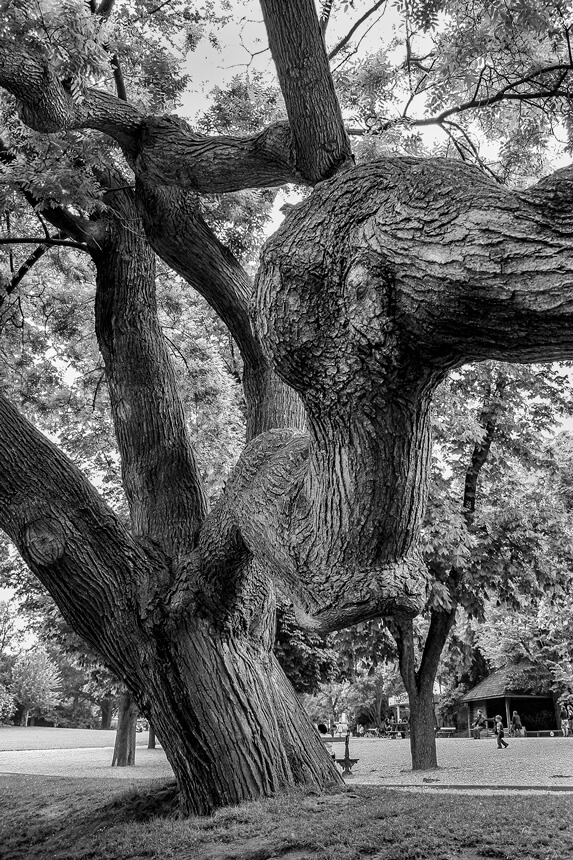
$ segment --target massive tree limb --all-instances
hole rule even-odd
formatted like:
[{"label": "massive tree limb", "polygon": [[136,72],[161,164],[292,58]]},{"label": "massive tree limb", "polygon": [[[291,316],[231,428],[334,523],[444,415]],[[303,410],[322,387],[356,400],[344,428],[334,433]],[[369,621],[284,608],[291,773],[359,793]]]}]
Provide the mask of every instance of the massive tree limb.
[{"label": "massive tree limb", "polygon": [[116,435],[121,455],[123,482],[130,507],[132,525],[135,535],[153,540],[171,558],[187,553],[193,548],[206,511],[206,502],[199,471],[188,436],[182,404],[165,340],[157,317],[154,256],[147,242],[131,191],[111,189],[105,197],[110,207],[106,233],[97,251],[92,251],[97,273],[96,314],[96,334],[105,365]]},{"label": "massive tree limb", "polygon": [[465,362],[490,358],[524,362],[566,359],[573,357],[573,234],[570,210],[572,169],[557,172],[527,192],[507,191],[461,162],[396,158],[348,171],[319,186],[308,200],[294,208],[265,249],[257,287],[257,324],[280,375],[300,393],[308,413],[310,437],[272,435],[246,451],[225,498],[230,546],[244,546],[270,566],[295,595],[300,605],[324,630],[388,612],[414,613],[423,603],[423,568],[415,551],[424,506],[429,445],[427,413],[432,391],[448,370]]},{"label": "massive tree limb", "polygon": [[250,137],[217,136],[209,137],[193,131],[186,122],[176,117],[152,117],[142,114],[138,109],[108,92],[86,87],[81,101],[75,100],[69,89],[46,64],[20,47],[0,42],[0,85],[13,94],[19,100],[22,119],[32,128],[48,133],[73,129],[91,129],[103,132],[117,141],[138,175],[162,185],[175,185],[203,193],[221,193],[253,187],[274,187],[288,182],[311,183],[316,180],[302,173],[295,163],[291,132],[287,123],[277,123]]},{"label": "massive tree limb", "polygon": [[[136,659],[137,643],[130,643],[118,636],[124,621],[145,594],[138,595],[141,583],[134,575],[134,571],[151,576],[152,567],[147,556],[95,490],[56,446],[44,437],[2,396],[0,402],[0,515],[3,529],[14,542],[26,563],[53,595],[65,617],[81,635],[95,647],[114,668]],[[153,559],[156,571],[160,559]]]}]

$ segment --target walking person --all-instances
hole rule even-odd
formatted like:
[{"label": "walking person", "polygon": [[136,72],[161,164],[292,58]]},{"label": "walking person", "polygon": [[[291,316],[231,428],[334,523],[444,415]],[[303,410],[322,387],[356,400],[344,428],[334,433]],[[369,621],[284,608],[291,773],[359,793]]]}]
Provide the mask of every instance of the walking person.
[{"label": "walking person", "polygon": [[517,711],[514,710],[511,718],[510,735],[517,737],[523,736],[523,728],[520,717]]},{"label": "walking person", "polygon": [[564,701],[561,705],[560,713],[561,727],[563,737],[568,737],[569,735],[571,725],[570,720],[569,710],[567,705]]},{"label": "walking person", "polygon": [[474,738],[479,740],[481,737],[481,731],[485,728],[486,724],[486,720],[482,713],[481,709],[478,709],[475,720],[473,728]]},{"label": "walking person", "polygon": [[504,734],[503,721],[501,715],[496,715],[495,720],[495,731],[497,742],[497,749],[503,749],[509,746],[504,739]]}]

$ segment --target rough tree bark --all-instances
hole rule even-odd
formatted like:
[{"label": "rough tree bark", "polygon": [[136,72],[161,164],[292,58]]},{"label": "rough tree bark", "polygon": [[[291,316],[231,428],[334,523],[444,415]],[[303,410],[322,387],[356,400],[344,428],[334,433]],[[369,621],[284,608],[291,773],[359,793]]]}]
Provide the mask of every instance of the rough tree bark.
[{"label": "rough tree bark", "polygon": [[[20,463],[20,475],[5,473],[4,493],[12,496],[11,481],[18,482],[23,499],[34,497],[26,508],[15,502],[12,521],[3,524],[76,629],[90,641],[123,680],[157,728],[179,784],[184,810],[205,813],[221,805],[272,793],[285,786],[301,783],[322,787],[340,779],[272,653],[274,630],[274,589],[261,565],[242,557],[226,570],[215,590],[225,594],[225,600],[217,598],[212,583],[203,584],[204,573],[195,547],[200,522],[205,516],[205,504],[183,417],[175,379],[156,315],[153,259],[130,191],[109,191],[110,217],[104,221],[91,249],[97,272],[96,331],[104,360],[132,525],[131,535],[63,456],[5,403],[5,428],[14,419],[30,456]],[[91,528],[100,556],[92,557],[77,531]],[[97,578],[112,602],[101,601],[97,589],[88,596],[87,582]],[[81,578],[72,575],[85,549]],[[0,459],[15,463],[7,448]]]},{"label": "rough tree bark", "polygon": [[115,214],[92,253],[97,269],[96,332],[104,361],[134,535],[163,557],[149,588],[142,616],[155,631],[153,648],[148,647],[145,673],[127,680],[158,730],[176,774],[184,799],[193,798],[193,811],[207,811],[215,805],[268,793],[280,786],[299,781],[322,785],[337,778],[308,720],[290,693],[295,729],[287,724],[275,698],[277,685],[287,686],[271,653],[275,604],[267,575],[259,566],[241,561],[240,602],[231,584],[238,574],[229,565],[216,589],[227,591],[228,611],[223,608],[223,600],[213,598],[215,613],[205,604],[200,615],[187,603],[165,627],[165,591],[185,570],[185,588],[191,590],[192,603],[201,603],[203,571],[194,548],[207,510],[187,434],[175,378],[157,319],[153,260],[132,197],[123,190],[109,193],[110,210]]},{"label": "rough tree bark", "polygon": [[[548,361],[573,357],[573,303],[572,170],[560,171],[527,192],[506,191],[463,163],[390,157],[371,165],[353,168],[311,0],[292,0],[288,7],[266,0],[263,7],[291,124],[275,125],[249,138],[206,138],[176,119],[148,117],[109,94],[87,89],[79,101],[27,45],[0,44],[0,84],[19,99],[22,119],[38,131],[94,128],[116,139],[135,174],[141,219],[128,190],[115,189],[109,216],[86,238],[97,269],[97,322],[134,529],[126,529],[66,458],[0,397],[0,523],[73,626],[124,680],[158,733],[178,779],[184,810],[200,813],[299,783],[322,787],[340,779],[272,655],[273,581],[292,594],[301,622],[325,631],[389,613],[409,636],[409,620],[425,603],[426,575],[417,544],[425,501],[430,443],[428,413],[433,390],[449,369],[471,360]],[[261,403],[247,446],[219,503],[207,513],[154,306],[152,261],[142,233],[160,256],[191,280],[193,263],[178,240],[188,229],[210,298],[233,331],[254,379],[249,397]],[[255,289],[254,324],[248,315],[242,277],[192,210],[192,194],[277,185],[290,180],[316,185],[308,200],[293,209],[265,249]],[[286,424],[265,398],[277,389],[286,400],[296,391],[304,404],[309,432]],[[155,207],[175,200],[184,212],[185,230],[162,230]],[[299,98],[288,71],[300,75],[307,98]],[[308,65],[302,44],[318,54]],[[285,385],[275,387],[275,371]]]}]

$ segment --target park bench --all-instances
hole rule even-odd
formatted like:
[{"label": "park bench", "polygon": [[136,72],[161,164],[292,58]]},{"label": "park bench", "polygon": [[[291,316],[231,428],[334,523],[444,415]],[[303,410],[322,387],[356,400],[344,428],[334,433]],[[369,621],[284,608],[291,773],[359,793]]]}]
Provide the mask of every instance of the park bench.
[{"label": "park bench", "polygon": [[349,749],[349,744],[350,732],[347,732],[345,739],[345,754],[344,758],[335,758],[336,762],[343,768],[343,775],[351,775],[352,767],[357,763],[359,759],[350,758]]},{"label": "park bench", "polygon": [[436,729],[436,737],[452,737],[456,731],[455,727],[440,727]]},{"label": "park bench", "polygon": [[357,758],[351,758],[349,752],[349,744],[350,732],[348,732],[344,738],[331,738],[327,736],[322,736],[322,739],[325,744],[330,744],[334,741],[340,741],[344,740],[345,744],[345,753],[344,758],[335,757],[335,761],[343,768],[343,775],[351,775],[352,767],[360,760]]}]

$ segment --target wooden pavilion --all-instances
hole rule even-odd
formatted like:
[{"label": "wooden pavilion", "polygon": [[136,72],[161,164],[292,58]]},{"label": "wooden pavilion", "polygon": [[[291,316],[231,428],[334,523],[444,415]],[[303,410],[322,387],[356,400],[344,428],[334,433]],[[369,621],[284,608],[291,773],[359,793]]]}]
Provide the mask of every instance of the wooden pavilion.
[{"label": "wooden pavilion", "polygon": [[516,690],[512,685],[512,681],[515,676],[516,666],[512,665],[503,667],[495,671],[463,697],[462,701],[468,705],[468,731],[470,735],[476,718],[477,710],[481,710],[488,723],[488,728],[492,728],[494,716],[501,714],[507,727],[511,724],[511,716],[514,710],[519,714],[523,725],[529,734],[556,732],[560,724],[557,707],[554,698],[550,695],[534,694],[527,690]]}]

